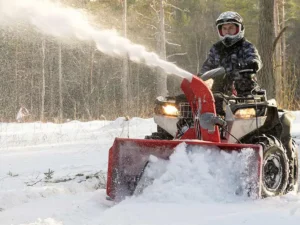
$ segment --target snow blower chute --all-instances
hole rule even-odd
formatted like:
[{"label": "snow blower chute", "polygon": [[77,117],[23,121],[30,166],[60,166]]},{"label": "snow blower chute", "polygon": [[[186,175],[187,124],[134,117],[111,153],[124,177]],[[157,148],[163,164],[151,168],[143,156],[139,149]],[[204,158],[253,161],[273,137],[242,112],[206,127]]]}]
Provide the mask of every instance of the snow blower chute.
[{"label": "snow blower chute", "polygon": [[[252,174],[255,178],[250,181],[251,192],[258,198],[284,194],[298,189],[298,159],[296,146],[290,135],[290,128],[291,120],[288,113],[283,113],[279,116],[275,101],[267,101],[265,91],[258,92],[254,95],[245,97],[227,96],[221,93],[212,93],[204,80],[226,75],[224,69],[219,68],[208,72],[200,78],[193,76],[183,79],[181,86],[184,96],[176,97],[158,98],[156,102],[154,119],[158,126],[158,131],[143,139],[116,138],[109,152],[109,157],[107,179],[107,193],[108,199],[119,201],[134,194],[149,161],[150,156],[154,156],[160,159],[168,160],[178,145],[184,142],[188,146],[212,147],[221,151],[232,152],[240,152],[244,149],[253,149],[251,168]],[[225,115],[217,115],[215,105],[215,97],[223,98]],[[168,108],[175,109],[168,113]]]}]

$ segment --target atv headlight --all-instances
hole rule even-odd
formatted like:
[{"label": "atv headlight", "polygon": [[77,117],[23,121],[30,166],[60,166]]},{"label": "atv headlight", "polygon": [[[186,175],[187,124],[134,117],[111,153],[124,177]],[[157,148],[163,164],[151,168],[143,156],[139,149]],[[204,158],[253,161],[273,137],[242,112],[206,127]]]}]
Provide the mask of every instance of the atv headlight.
[{"label": "atv headlight", "polygon": [[178,116],[178,109],[173,105],[167,105],[163,106],[163,111],[165,115],[174,116]]},{"label": "atv headlight", "polygon": [[256,116],[255,109],[253,108],[244,108],[246,109],[241,109],[237,110],[234,114],[236,118],[244,118],[242,119],[248,118],[252,118]]}]

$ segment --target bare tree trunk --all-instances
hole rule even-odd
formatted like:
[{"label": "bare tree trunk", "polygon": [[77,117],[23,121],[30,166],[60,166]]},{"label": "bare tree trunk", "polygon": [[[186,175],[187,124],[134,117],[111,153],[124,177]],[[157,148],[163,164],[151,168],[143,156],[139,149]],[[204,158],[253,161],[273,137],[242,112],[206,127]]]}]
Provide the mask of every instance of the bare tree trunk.
[{"label": "bare tree trunk", "polygon": [[[285,31],[282,35],[281,40],[281,52],[282,50],[281,59],[282,62],[281,73],[283,77],[286,71],[286,38]],[[286,4],[285,0],[282,0],[281,5],[281,29],[284,29],[285,27],[285,2]]]},{"label": "bare tree trunk", "polygon": [[93,88],[93,78],[94,62],[94,48],[93,43],[90,43],[90,66],[89,71],[90,69],[89,74],[90,78],[89,79],[89,94],[92,94]]},{"label": "bare tree trunk", "polygon": [[[159,49],[158,50],[160,57],[164,60],[166,60],[166,46],[165,27],[164,7],[164,1],[162,0],[160,0],[159,22],[159,29],[160,27],[158,42]],[[157,75],[157,94],[160,95],[165,96],[168,94],[167,85],[167,75],[161,69],[157,70],[159,71]]]},{"label": "bare tree trunk", "polygon": [[62,87],[62,49],[61,42],[59,42],[58,45],[58,67],[59,89],[59,121],[62,122],[63,120],[63,104]]},{"label": "bare tree trunk", "polygon": [[[122,94],[123,99],[122,103],[123,107],[122,112],[126,115],[128,114],[129,106],[128,84],[129,79],[128,58],[129,57],[126,57],[123,60],[122,82]],[[126,39],[127,37],[127,0],[124,0],[123,3],[123,34]]]},{"label": "bare tree trunk", "polygon": [[74,101],[74,116],[73,114],[74,120],[77,120],[77,105],[75,99]]},{"label": "bare tree trunk", "polygon": [[286,82],[284,82],[283,77],[285,76],[286,70],[286,46],[285,29],[286,31],[285,22],[285,0],[274,0],[274,22],[275,38],[273,46],[274,52],[274,63],[275,67],[274,69],[274,73],[276,80],[276,87],[280,87],[282,88],[277,88],[276,93],[276,98],[279,103],[280,104],[284,102],[285,95],[283,90],[287,89],[286,88]]},{"label": "bare tree trunk", "polygon": [[281,62],[280,79],[280,84],[282,88],[280,88],[281,92],[281,99],[280,105],[283,106],[288,102],[293,100],[293,94],[292,90],[294,85],[292,84],[297,80],[293,79],[287,77],[291,76],[291,71],[287,71],[286,60],[286,37],[285,32],[284,32],[286,28],[285,19],[285,0],[280,0],[280,10],[281,14],[280,17],[281,39],[280,45],[281,47],[280,58]]},{"label": "bare tree trunk", "polygon": [[[49,81],[50,86],[49,90],[50,94],[49,109],[49,116],[52,117],[53,117],[54,107],[55,109],[54,102],[54,98],[55,100],[54,93],[54,87],[53,83],[54,85],[53,78],[53,72],[52,65],[51,65],[49,69],[49,77],[50,83]],[[52,62],[50,63],[52,64]]]},{"label": "bare tree trunk", "polygon": [[45,107],[45,58],[46,56],[45,51],[46,47],[46,43],[45,36],[42,41],[42,85],[41,89],[42,87],[41,94],[41,110],[40,119],[42,122],[46,119],[44,117]]},{"label": "bare tree trunk", "polygon": [[268,98],[274,98],[276,95],[275,90],[275,79],[274,75],[273,56],[272,58],[273,52],[274,30],[274,10],[269,10],[274,8],[274,0],[260,0],[259,3],[260,8],[259,17],[259,42],[258,40],[260,53],[264,65],[258,77],[262,87],[266,89],[268,94]]},{"label": "bare tree trunk", "polygon": [[[54,112],[56,112],[55,107],[55,88],[54,84],[55,79],[53,69],[53,55],[49,53],[50,58],[49,63],[49,97],[50,98],[49,105],[49,117],[53,118],[54,116]],[[48,49],[52,49],[53,47],[53,43],[51,40],[51,47],[49,47],[50,44],[48,40]]]},{"label": "bare tree trunk", "polygon": [[137,104],[137,112],[136,116],[140,116],[141,114],[140,115],[141,111],[140,96],[140,65],[137,65],[136,77],[136,81],[137,89],[136,88],[137,94],[136,102]]},{"label": "bare tree trunk", "polygon": [[[281,55],[282,50],[281,47],[282,47],[281,44],[276,44],[273,55],[274,56],[273,61],[274,59],[274,71],[275,81],[276,87],[280,87],[282,86],[281,79],[281,70],[282,66]],[[279,34],[281,29],[280,18],[280,5],[279,1],[281,0],[274,0],[274,35],[276,38]],[[275,90],[276,94],[276,100],[279,101],[280,101],[281,95],[281,88],[278,88]]]},{"label": "bare tree trunk", "polygon": [[30,111],[32,114],[34,107],[34,93],[35,95],[34,88],[34,74],[33,70],[34,66],[33,67],[33,62],[31,62],[31,68],[32,66],[31,74],[30,87],[31,89],[30,96],[31,94],[30,99]]},{"label": "bare tree trunk", "polygon": [[88,103],[88,106],[90,110],[92,115],[94,115],[93,111],[94,112],[95,110],[95,116],[97,112],[98,111],[93,109],[96,108],[96,103],[93,104],[94,99],[93,96],[94,88],[93,84],[94,78],[93,79],[94,61],[94,48],[93,43],[90,43],[90,66],[89,70],[90,74],[89,83]]},{"label": "bare tree trunk", "polygon": [[[195,39],[196,49],[196,53],[197,59],[196,57],[197,61],[197,75],[200,71],[200,61],[199,52],[199,48],[200,48],[198,44],[198,38],[196,33],[195,35]],[[199,43],[201,46],[201,41],[203,40],[199,39]]]},{"label": "bare tree trunk", "polygon": [[18,41],[16,41],[15,48],[15,98],[16,98],[15,100],[18,108],[19,106],[20,108],[19,95],[19,82],[18,67]]}]

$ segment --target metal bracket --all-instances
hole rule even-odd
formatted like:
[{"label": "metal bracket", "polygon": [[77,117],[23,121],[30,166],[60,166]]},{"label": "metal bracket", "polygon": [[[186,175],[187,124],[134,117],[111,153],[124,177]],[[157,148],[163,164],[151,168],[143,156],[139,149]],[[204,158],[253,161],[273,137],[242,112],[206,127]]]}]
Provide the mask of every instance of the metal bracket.
[{"label": "metal bracket", "polygon": [[207,129],[209,133],[213,133],[215,130],[215,125],[226,126],[226,121],[221,118],[222,117],[215,116],[215,114],[211,113],[203,113],[205,114],[201,114],[200,119],[200,125],[203,129]]},{"label": "metal bracket", "polygon": [[215,130],[215,124],[213,122],[213,118],[216,116],[212,113],[205,113],[200,115],[200,125],[203,129],[207,129],[209,133],[213,133]]}]

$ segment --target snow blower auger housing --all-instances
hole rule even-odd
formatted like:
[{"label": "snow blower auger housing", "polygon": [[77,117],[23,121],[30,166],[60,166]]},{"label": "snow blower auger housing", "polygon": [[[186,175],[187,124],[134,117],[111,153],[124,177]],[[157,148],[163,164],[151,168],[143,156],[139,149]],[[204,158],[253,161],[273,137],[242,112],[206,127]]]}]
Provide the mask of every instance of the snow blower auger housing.
[{"label": "snow blower auger housing", "polygon": [[[217,68],[204,74],[201,78],[195,76],[183,79],[181,86],[184,96],[170,97],[165,98],[159,97],[156,101],[154,120],[157,124],[158,130],[144,139],[134,139],[116,138],[113,145],[109,151],[109,156],[107,180],[107,195],[110,200],[119,201],[134,194],[146,168],[150,157],[154,156],[160,159],[168,160],[178,145],[185,142],[188,147],[198,146],[205,147],[213,147],[222,151],[231,152],[235,151],[240,152],[244,149],[253,149],[251,172],[255,177],[247,185],[256,198],[279,195],[298,190],[298,149],[291,137],[291,125],[293,116],[288,112],[278,111],[275,100],[267,101],[265,91],[259,91],[254,95],[243,97],[230,97],[220,93],[212,93],[204,81],[225,75],[224,68]],[[225,115],[219,116],[223,113],[216,112],[215,103],[215,98],[222,98],[223,102]]]}]

